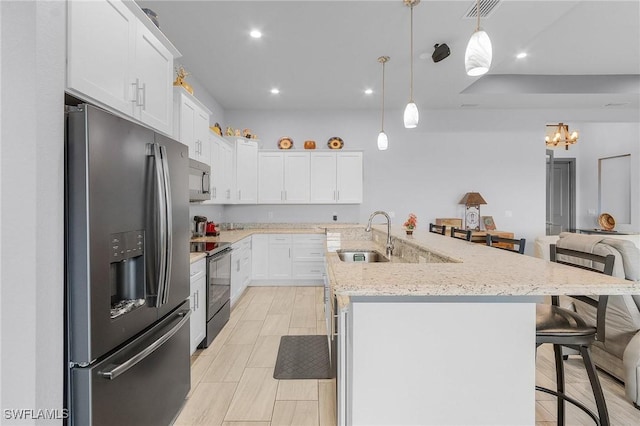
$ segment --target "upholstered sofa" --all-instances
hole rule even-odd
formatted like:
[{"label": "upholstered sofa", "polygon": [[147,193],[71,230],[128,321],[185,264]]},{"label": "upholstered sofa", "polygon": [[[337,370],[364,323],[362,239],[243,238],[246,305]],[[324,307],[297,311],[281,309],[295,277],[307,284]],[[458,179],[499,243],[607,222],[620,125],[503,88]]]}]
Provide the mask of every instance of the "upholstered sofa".
[{"label": "upholstered sofa", "polygon": [[[606,314],[606,336],[604,342],[595,342],[592,348],[593,359],[597,366],[625,383],[626,397],[640,409],[640,294],[636,295],[610,296]],[[636,281],[640,280],[640,236],[630,236],[588,235],[569,233],[562,233],[558,236],[550,236],[540,237],[535,240],[534,252],[537,257],[549,260],[550,244],[556,244],[557,246],[596,253],[602,255],[611,254],[615,255],[614,276]],[[565,299],[560,303],[574,309],[589,322],[595,325],[595,308],[573,299]]]}]

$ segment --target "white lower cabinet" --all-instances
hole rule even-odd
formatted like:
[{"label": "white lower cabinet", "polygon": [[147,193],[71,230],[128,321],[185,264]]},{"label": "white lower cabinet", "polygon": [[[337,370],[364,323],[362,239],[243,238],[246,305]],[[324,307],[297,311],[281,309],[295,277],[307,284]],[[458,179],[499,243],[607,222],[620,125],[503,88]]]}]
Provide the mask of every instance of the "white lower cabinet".
[{"label": "white lower cabinet", "polygon": [[246,237],[232,245],[231,260],[231,281],[230,298],[231,306],[233,307],[251,281],[252,259],[252,247],[251,237]]},{"label": "white lower cabinet", "polygon": [[322,283],[324,263],[325,234],[260,234],[253,236],[252,263],[252,268],[253,285],[317,285]]},{"label": "white lower cabinet", "polygon": [[192,312],[190,319],[190,353],[193,354],[206,335],[206,260],[204,258],[190,265],[190,305]]}]

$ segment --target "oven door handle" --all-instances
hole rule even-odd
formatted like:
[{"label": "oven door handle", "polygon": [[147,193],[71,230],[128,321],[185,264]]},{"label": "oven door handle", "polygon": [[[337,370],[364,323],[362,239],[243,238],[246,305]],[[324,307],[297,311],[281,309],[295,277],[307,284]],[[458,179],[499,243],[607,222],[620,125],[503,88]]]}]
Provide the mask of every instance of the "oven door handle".
[{"label": "oven door handle", "polygon": [[177,313],[177,316],[182,317],[178,323],[151,344],[124,362],[116,365],[110,365],[108,370],[99,371],[97,374],[101,377],[109,380],[113,380],[127,371],[150,355],[158,349],[178,332],[189,319],[191,314],[191,308]]}]

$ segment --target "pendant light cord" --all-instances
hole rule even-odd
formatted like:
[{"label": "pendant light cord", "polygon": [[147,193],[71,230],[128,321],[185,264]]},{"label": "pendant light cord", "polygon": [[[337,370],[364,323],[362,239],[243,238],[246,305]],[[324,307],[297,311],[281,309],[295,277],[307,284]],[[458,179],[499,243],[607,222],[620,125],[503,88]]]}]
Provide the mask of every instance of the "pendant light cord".
[{"label": "pendant light cord", "polygon": [[476,10],[477,16],[477,26],[476,31],[479,31],[480,29],[480,0],[477,0],[477,6]]},{"label": "pendant light cord", "polygon": [[410,19],[410,34],[411,32],[410,41],[410,103],[413,103],[413,9],[415,5],[411,4]]},{"label": "pendant light cord", "polygon": [[384,132],[384,115],[385,85],[385,65],[386,61],[385,59],[382,63],[382,69],[383,67],[382,74],[382,110],[381,131]]}]

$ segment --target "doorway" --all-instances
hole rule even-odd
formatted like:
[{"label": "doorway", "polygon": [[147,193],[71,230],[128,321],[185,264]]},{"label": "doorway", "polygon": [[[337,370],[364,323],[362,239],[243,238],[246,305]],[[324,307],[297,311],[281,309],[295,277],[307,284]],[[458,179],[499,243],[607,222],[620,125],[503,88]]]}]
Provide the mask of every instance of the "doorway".
[{"label": "doorway", "polygon": [[557,235],[561,232],[571,231],[575,231],[576,213],[576,158],[555,158],[553,150],[547,150],[546,161],[546,235]]}]

